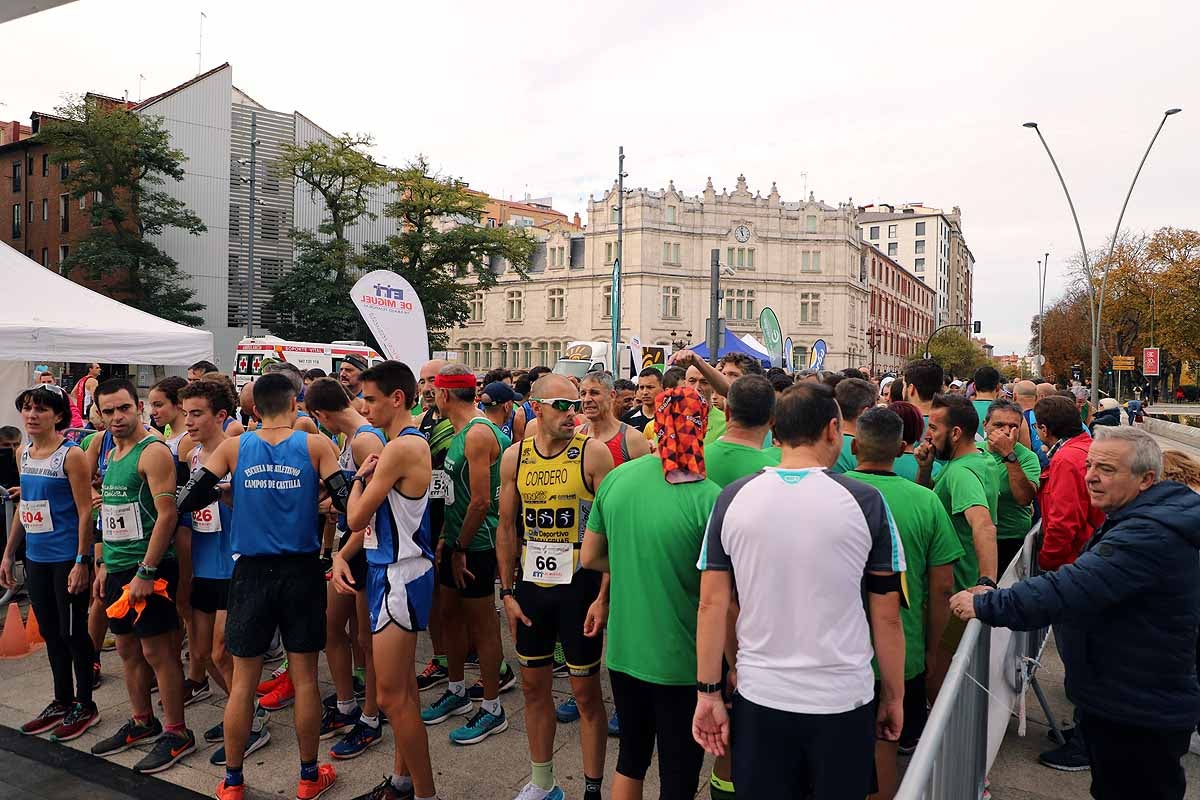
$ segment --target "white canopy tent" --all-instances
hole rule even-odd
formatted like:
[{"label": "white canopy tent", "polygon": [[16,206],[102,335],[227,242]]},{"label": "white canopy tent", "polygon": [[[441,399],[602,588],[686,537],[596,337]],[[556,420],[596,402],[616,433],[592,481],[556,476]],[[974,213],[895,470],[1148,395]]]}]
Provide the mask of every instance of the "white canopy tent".
[{"label": "white canopy tent", "polygon": [[769,352],[765,345],[763,344],[751,334],[748,333],[740,337],[742,341],[752,348],[758,351],[764,355],[769,356]]},{"label": "white canopy tent", "polygon": [[19,424],[19,417],[10,400],[32,382],[32,364],[50,361],[161,365],[186,365],[213,357],[213,334],[161,319],[93,291],[47,269],[5,244],[0,247],[0,274],[6,287],[15,292],[8,303],[0,304],[0,424]]}]

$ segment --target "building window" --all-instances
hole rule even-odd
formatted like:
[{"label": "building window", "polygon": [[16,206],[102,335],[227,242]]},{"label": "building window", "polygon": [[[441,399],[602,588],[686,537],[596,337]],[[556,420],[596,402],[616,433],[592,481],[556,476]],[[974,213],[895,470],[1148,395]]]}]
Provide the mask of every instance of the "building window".
[{"label": "building window", "polygon": [[920,236],[924,236],[926,232],[926,222],[916,222],[915,225],[915,235]]},{"label": "building window", "polygon": [[229,234],[230,238],[240,238],[240,205],[234,204],[230,204],[229,211]]},{"label": "building window", "polygon": [[755,320],[755,289],[739,289],[726,291],[726,300],[725,313],[726,319],[735,320]]},{"label": "building window", "polygon": [[43,247],[41,250],[41,262],[42,266],[47,267],[49,266],[49,252],[47,247]]},{"label": "building window", "polygon": [[925,240],[915,240],[915,253],[920,254],[925,254]]},{"label": "building window", "polygon": [[86,203],[85,201],[86,195],[79,197],[79,208],[81,211],[86,209]]},{"label": "building window", "polygon": [[20,192],[22,184],[22,162],[20,160],[12,162],[12,192]]},{"label": "building window", "polygon": [[610,223],[617,224],[619,219],[619,209],[615,207],[610,209]]},{"label": "building window", "polygon": [[265,192],[278,193],[280,185],[278,169],[277,165],[269,163],[263,165],[263,171],[262,190]]},{"label": "building window", "polygon": [[615,258],[616,250],[616,246],[614,242],[605,242],[605,257],[604,264],[612,264]]},{"label": "building window", "polygon": [[64,162],[60,164],[60,179],[64,181],[68,179],[70,175],[70,168],[68,162]]},{"label": "building window", "polygon": [[667,286],[662,288],[662,319],[680,319],[680,303],[681,289],[676,286]]},{"label": "building window", "polygon": [[672,247],[673,261],[672,263],[677,265],[681,264],[681,247],[680,243],[674,243]]},{"label": "building window", "polygon": [[914,261],[914,268],[916,272],[923,272],[925,269],[925,258],[916,258]]},{"label": "building window", "polygon": [[798,371],[807,367],[808,361],[808,347],[793,347],[793,370]]},{"label": "building window", "polygon": [[814,215],[806,215],[806,232],[811,233],[817,233],[817,217]]},{"label": "building window", "polygon": [[43,198],[41,202],[41,217],[42,221],[48,221],[48,198]]},{"label": "building window", "polygon": [[265,208],[261,210],[261,221],[260,238],[274,240],[278,240],[280,236],[280,211],[276,209],[267,209]]},{"label": "building window", "polygon": [[497,227],[497,222],[496,218],[487,217],[486,227],[493,228]]},{"label": "building window", "polygon": [[878,240],[880,233],[880,226],[871,226],[869,230],[869,238],[873,240]]},{"label": "building window", "polygon": [[34,203],[31,199],[27,204],[25,220],[27,225],[31,225],[35,218],[34,209]]},{"label": "building window", "polygon": [[482,323],[484,320],[484,292],[477,292],[472,295],[470,302],[470,321],[474,323]]},{"label": "building window", "polygon": [[671,260],[671,244],[668,242],[663,242],[662,248],[663,250],[663,255],[662,259],[664,264],[672,263]]},{"label": "building window", "polygon": [[755,249],[753,248],[747,248],[746,267],[749,269],[755,269],[755,264],[754,259]]},{"label": "building window", "polygon": [[523,320],[523,291],[517,290],[513,290],[506,293],[506,320],[511,322]]},{"label": "building window", "polygon": [[48,177],[49,167],[49,158],[48,154],[43,154],[41,162],[41,173],[42,177]]},{"label": "building window", "polygon": [[888,227],[888,239],[895,239],[897,236],[897,225],[891,223]]},{"label": "building window", "polygon": [[894,258],[898,256],[898,242],[888,242],[888,256]]},{"label": "building window", "polygon": [[601,309],[601,317],[604,319],[610,319],[612,310],[612,284],[605,284],[602,286]]},{"label": "building window", "polygon": [[12,227],[12,238],[17,239],[21,238],[22,232],[21,228],[22,212],[21,203],[13,204]]},{"label": "building window", "polygon": [[565,290],[562,288],[549,288],[548,297],[548,314],[547,318],[551,320],[561,320],[565,319]]},{"label": "building window", "polygon": [[800,293],[799,323],[820,323],[820,293]]},{"label": "building window", "polygon": [[676,224],[676,206],[667,206],[666,213],[666,222],[669,224]]},{"label": "building window", "polygon": [[59,245],[59,259],[60,273],[63,264],[68,258],[70,254],[70,247],[67,245]]},{"label": "building window", "polygon": [[820,258],[821,254],[820,251],[801,251],[801,272],[808,273],[819,273],[821,270]]},{"label": "building window", "polygon": [[59,196],[60,232],[69,232],[69,197],[66,193]]},{"label": "building window", "polygon": [[733,267],[735,263],[735,248],[729,247],[727,250],[726,255],[725,266]]}]

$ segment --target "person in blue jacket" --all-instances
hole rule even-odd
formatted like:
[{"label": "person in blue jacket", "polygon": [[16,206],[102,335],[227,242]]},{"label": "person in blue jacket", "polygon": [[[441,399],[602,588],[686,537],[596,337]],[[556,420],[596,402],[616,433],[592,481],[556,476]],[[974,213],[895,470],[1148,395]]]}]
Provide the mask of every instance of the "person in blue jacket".
[{"label": "person in blue jacket", "polygon": [[1152,437],[1140,429],[1100,426],[1088,455],[1086,479],[1091,503],[1107,517],[1075,562],[1003,589],[960,592],[951,599],[951,608],[961,619],[977,618],[989,625],[1030,631],[1053,623],[1066,674],[1066,693],[1077,708],[1092,770],[1092,796],[1098,800],[1135,797],[1141,800],[1182,800],[1186,783],[1181,761],[1200,716],[1200,689],[1196,666],[1197,632],[1200,616],[1200,496],[1181,483],[1160,480],[1163,454]]}]

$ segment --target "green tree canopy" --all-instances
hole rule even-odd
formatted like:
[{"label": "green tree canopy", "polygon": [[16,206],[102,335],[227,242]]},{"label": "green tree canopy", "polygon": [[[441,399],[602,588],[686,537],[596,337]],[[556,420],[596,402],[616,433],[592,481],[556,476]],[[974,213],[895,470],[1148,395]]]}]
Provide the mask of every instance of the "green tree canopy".
[{"label": "green tree canopy", "polygon": [[180,201],[163,190],[166,180],[182,181],[185,154],[170,145],[169,135],[159,119],[135,114],[118,105],[93,98],[79,98],[55,110],[60,119],[47,120],[35,138],[50,147],[52,163],[71,165],[66,183],[73,197],[93,196],[88,235],[74,247],[61,267],[65,276],[78,269],[93,280],[112,278],[112,295],[130,305],[169,320],[196,326],[203,322],[197,313],[205,307],[195,299],[175,261],[146,237],[159,235],[169,228],[177,228],[195,236],[207,230],[201,220]]},{"label": "green tree canopy", "polygon": [[[955,376],[961,378],[970,378],[976,369],[990,362],[980,345],[972,340],[964,331],[953,328],[947,328],[936,333],[929,345],[930,357],[941,365],[948,376]],[[914,354],[909,360],[918,360],[924,354]]]}]

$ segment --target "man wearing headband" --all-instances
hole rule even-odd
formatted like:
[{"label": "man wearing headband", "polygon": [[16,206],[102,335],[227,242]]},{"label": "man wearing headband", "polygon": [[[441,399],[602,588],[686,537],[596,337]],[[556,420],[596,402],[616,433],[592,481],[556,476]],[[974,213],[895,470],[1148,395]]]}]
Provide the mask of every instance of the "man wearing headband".
[{"label": "man wearing headband", "polygon": [[700,549],[708,518],[721,489],[706,477],[703,448],[708,419],[708,404],[692,387],[680,386],[657,395],[654,424],[658,438],[657,457],[636,458],[613,470],[597,489],[581,553],[583,567],[611,574],[607,661],[621,733],[613,796],[639,796],[657,741],[662,799],[671,800],[695,796],[704,753],[691,737],[692,714],[696,706],[695,622],[699,600],[699,573],[691,567]]},{"label": "man wearing headband", "polygon": [[[449,687],[439,699],[421,713],[426,725],[438,724],[456,715],[470,715],[468,722],[450,733],[451,742],[463,745],[475,744],[508,728],[508,721],[499,700],[502,646],[493,597],[497,565],[495,552],[501,455],[511,442],[499,428],[480,414],[475,404],[476,381],[470,370],[458,363],[443,367],[435,379],[435,399],[440,412],[452,422],[455,432],[443,463],[447,477],[444,523],[437,549],[438,593],[448,659]],[[478,653],[483,690],[481,707],[474,715],[463,674],[469,635]]]},{"label": "man wearing headband", "polygon": [[356,400],[362,398],[362,373],[369,367],[366,360],[363,356],[352,353],[345,356],[339,368],[338,379],[346,389],[351,398]]}]

